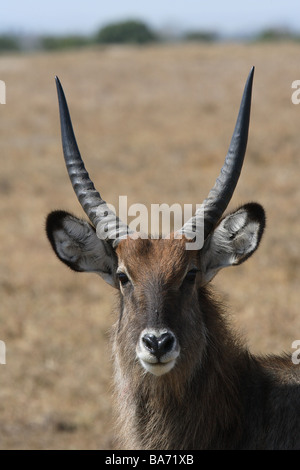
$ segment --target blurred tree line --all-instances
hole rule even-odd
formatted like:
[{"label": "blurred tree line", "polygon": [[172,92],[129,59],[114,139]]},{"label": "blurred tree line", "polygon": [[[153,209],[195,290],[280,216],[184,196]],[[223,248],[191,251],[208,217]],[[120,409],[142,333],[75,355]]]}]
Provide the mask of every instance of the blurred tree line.
[{"label": "blurred tree line", "polygon": [[20,49],[20,46],[17,37],[12,36],[8,35],[0,35],[0,51],[15,51]]},{"label": "blurred tree line", "polygon": [[[142,21],[134,20],[129,20],[109,24],[103,27],[95,34],[88,36],[75,35],[55,36],[43,36],[29,39],[21,36],[5,34],[0,36],[0,52],[24,51],[29,50],[56,50],[76,48],[100,44],[138,44],[142,45],[157,42],[164,42],[169,40],[186,41],[209,42],[219,41],[223,39],[217,33],[213,32],[200,30],[190,31],[180,34],[175,38],[168,38],[166,34],[162,32],[161,34],[155,31],[148,25]],[[269,28],[247,39],[249,41],[270,41],[295,40],[300,41],[300,35],[292,32],[286,29],[274,28]]]}]

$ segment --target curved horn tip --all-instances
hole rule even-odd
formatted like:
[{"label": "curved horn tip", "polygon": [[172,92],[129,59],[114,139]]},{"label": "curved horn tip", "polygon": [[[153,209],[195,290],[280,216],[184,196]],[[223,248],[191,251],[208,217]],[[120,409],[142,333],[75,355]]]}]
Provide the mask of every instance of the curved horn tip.
[{"label": "curved horn tip", "polygon": [[[255,67],[252,66],[248,75],[244,89],[236,123],[233,134],[224,164],[214,186],[209,193],[208,197],[204,200],[205,211],[204,240],[210,234],[216,224],[220,219],[227,207],[230,201],[238,181],[242,167],[246,150],[248,135],[250,115],[253,78]],[[194,216],[184,226],[181,230],[182,234],[186,230],[190,230],[190,226],[199,222],[201,227],[203,222],[203,210],[197,210]]]},{"label": "curved horn tip", "polygon": [[249,73],[247,81],[249,82],[249,81],[253,82],[253,79],[255,70],[255,66],[252,66]]},{"label": "curved horn tip", "polygon": [[56,75],[55,74],[55,79],[56,87],[58,95],[63,95],[64,97],[64,91],[60,80],[58,76]]}]

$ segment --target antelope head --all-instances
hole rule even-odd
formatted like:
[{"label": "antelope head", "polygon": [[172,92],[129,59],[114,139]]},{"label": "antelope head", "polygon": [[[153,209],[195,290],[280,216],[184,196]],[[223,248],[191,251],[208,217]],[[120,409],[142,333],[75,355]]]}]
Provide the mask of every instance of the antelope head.
[{"label": "antelope head", "polygon": [[[47,219],[47,234],[53,248],[60,260],[76,271],[97,273],[107,282],[120,291],[120,311],[115,340],[117,359],[120,364],[125,361],[132,367],[161,376],[180,367],[182,371],[195,368],[199,357],[203,354],[207,343],[207,320],[205,310],[207,301],[206,286],[221,268],[240,264],[253,254],[259,244],[265,225],[264,209],[258,204],[250,203],[223,217],[224,213],[231,199],[241,171],[247,144],[254,68],[252,68],[246,83],[234,132],[224,164],[215,184],[202,204],[204,210],[198,211],[180,230],[166,238],[154,239],[141,237],[115,216],[94,186],[86,170],[77,146],[64,93],[58,78],[56,80],[58,95],[63,149],[66,166],[74,191],[89,220],[82,220],[64,211],[51,212]],[[187,244],[193,241],[195,234],[195,227],[203,227],[203,243],[200,249],[187,249]]]}]

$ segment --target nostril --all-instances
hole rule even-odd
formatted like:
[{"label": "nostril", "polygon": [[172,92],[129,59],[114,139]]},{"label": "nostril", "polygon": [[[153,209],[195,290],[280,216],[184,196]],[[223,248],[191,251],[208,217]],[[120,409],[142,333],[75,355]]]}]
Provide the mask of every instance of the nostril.
[{"label": "nostril", "polygon": [[175,340],[174,336],[170,333],[169,332],[162,334],[158,339],[158,348],[161,356],[172,350],[174,346]]},{"label": "nostril", "polygon": [[171,351],[174,347],[175,342],[175,338],[173,334],[169,332],[167,332],[157,336],[152,333],[145,334],[142,338],[142,342],[145,348],[153,355],[158,359],[167,353]]},{"label": "nostril", "polygon": [[156,355],[157,355],[158,347],[158,342],[157,337],[153,334],[146,334],[142,337],[142,341],[144,345],[149,351],[151,354]]}]

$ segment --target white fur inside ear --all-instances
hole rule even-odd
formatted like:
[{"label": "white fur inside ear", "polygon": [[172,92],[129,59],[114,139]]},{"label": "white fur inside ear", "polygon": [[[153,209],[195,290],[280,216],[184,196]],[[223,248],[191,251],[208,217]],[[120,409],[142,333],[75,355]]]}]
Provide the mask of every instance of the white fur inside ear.
[{"label": "white fur inside ear", "polygon": [[258,242],[259,224],[255,222],[252,222],[247,225],[241,233],[237,233],[233,243],[235,255],[238,262],[244,256],[253,251],[256,247]]},{"label": "white fur inside ear", "polygon": [[255,221],[249,221],[247,211],[241,209],[236,212],[227,216],[216,230],[216,244],[218,241],[219,246],[223,246],[227,252],[231,254],[229,264],[235,264],[240,262],[242,258],[252,252],[256,247],[258,243],[258,235],[260,228],[260,224]]},{"label": "white fur inside ear", "polygon": [[204,277],[206,282],[209,282],[221,268],[239,264],[249,257],[253,253],[257,247],[260,239],[260,231],[261,227],[260,222],[250,218],[246,209],[242,208],[225,217],[216,228],[205,244],[202,251],[202,260]]},{"label": "white fur inside ear", "polygon": [[63,221],[62,228],[56,230],[54,236],[58,254],[64,259],[72,263],[80,262],[80,267],[85,270],[91,270],[90,262],[84,267],[82,263],[88,255],[93,254],[93,258],[100,258],[105,251],[103,245],[97,237],[95,232],[87,222],[68,216]]},{"label": "white fur inside ear", "polygon": [[78,271],[89,272],[93,272],[99,274],[105,281],[114,286],[115,282],[116,258],[113,250],[109,247],[105,241],[99,239],[95,231],[88,222],[77,218],[67,214],[61,221],[61,225],[53,230],[53,238],[57,255],[72,268]]},{"label": "white fur inside ear", "polygon": [[233,234],[239,231],[245,225],[247,218],[247,213],[244,211],[240,210],[236,212],[236,213],[228,215],[221,223],[220,225],[224,225],[222,226],[230,233],[228,234]]},{"label": "white fur inside ear", "polygon": [[62,229],[60,229],[55,231],[55,243],[57,251],[57,253],[61,258],[71,262],[73,263],[77,262],[80,254],[80,250],[79,249],[76,245],[73,240],[71,240],[69,235]]}]

